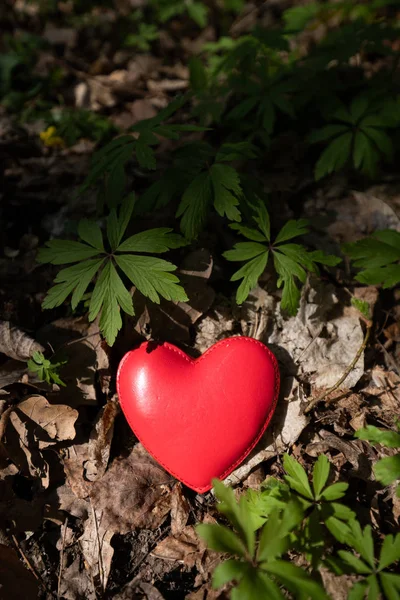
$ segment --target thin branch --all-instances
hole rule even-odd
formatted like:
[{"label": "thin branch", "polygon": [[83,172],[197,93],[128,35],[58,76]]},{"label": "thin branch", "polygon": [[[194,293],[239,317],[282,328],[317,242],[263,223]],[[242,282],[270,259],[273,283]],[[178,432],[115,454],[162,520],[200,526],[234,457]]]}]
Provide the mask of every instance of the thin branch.
[{"label": "thin branch", "polygon": [[330,394],[340,387],[352,370],[354,369],[367,345],[370,335],[372,327],[372,321],[367,322],[367,327],[365,335],[363,341],[350,365],[346,369],[342,376],[340,378],[333,386],[328,389],[321,395],[317,397],[312,399],[305,408],[304,413],[305,414],[309,413],[313,408],[323,400]]}]

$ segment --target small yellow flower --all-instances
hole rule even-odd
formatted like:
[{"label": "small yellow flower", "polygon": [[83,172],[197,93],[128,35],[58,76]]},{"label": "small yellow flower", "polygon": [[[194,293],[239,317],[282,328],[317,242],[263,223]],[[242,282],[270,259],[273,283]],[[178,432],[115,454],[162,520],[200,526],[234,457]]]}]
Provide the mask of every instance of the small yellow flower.
[{"label": "small yellow flower", "polygon": [[56,127],[50,126],[44,131],[40,133],[40,138],[44,145],[48,147],[64,147],[65,143],[61,137],[56,135]]}]

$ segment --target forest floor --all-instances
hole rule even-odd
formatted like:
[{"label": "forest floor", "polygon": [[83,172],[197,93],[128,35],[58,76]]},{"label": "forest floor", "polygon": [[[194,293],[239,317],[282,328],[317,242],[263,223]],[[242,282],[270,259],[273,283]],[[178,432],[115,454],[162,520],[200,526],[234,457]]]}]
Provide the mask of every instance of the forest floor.
[{"label": "forest floor", "polygon": [[[41,303],[55,275],[55,268],[35,263],[37,248],[52,237],[69,236],[73,222],[96,213],[96,197],[90,192],[79,198],[74,194],[88,172],[96,142],[82,136],[67,147],[47,147],[40,135],[48,125],[39,119],[17,124],[6,108],[0,109],[0,150],[2,177],[0,284],[0,540],[0,576],[6,580],[0,598],[39,598],[84,599],[212,600],[229,598],[226,591],[213,591],[209,577],[220,558],[197,537],[194,525],[217,519],[213,493],[197,494],[174,480],[152,460],[133,435],[119,409],[114,380],[118,364],[125,352],[144,340],[163,338],[195,357],[226,336],[247,335],[266,343],[278,358],[282,381],[277,411],[265,435],[250,456],[228,478],[238,493],[249,488],[257,489],[267,475],[282,476],[281,454],[288,450],[309,471],[315,457],[324,452],[334,466],[336,478],[347,482],[360,512],[385,534],[400,524],[400,497],[376,484],[371,465],[392,451],[355,439],[353,433],[367,423],[392,428],[400,412],[400,292],[361,286],[351,290],[331,277],[310,278],[302,291],[300,310],[296,317],[284,318],[279,309],[279,294],[270,292],[267,273],[242,306],[235,305],[226,262],[214,255],[219,233],[207,230],[189,250],[177,251],[179,269],[190,299],[184,311],[172,310],[171,304],[151,305],[138,298],[136,317],[126,318],[116,344],[110,349],[100,335],[97,321],[89,324],[83,311],[73,313],[66,305],[52,311],[42,311]],[[123,131],[141,119],[151,117],[189,84],[188,57],[217,34],[214,25],[200,31],[180,20],[159,35],[156,52],[115,47],[112,36],[115,11],[98,8],[95,27],[83,24],[78,28],[43,20],[32,5],[19,1],[0,15],[4,30],[17,37],[21,30],[43,36],[48,44],[39,54],[35,69],[42,74],[58,64],[64,73],[64,99],[66,104],[104,115]],[[331,243],[352,242],[378,229],[392,228],[400,232],[400,181],[398,173],[387,172],[368,187],[356,188],[343,175],[317,185],[297,167],[294,141],[285,138],[267,175],[275,197],[281,204],[281,218],[310,218],[315,241],[329,253]],[[24,360],[38,345],[62,354],[66,363],[59,371],[65,387],[40,382],[28,369]],[[310,399],[334,385],[351,364],[362,344],[367,326],[350,302],[352,294],[369,302],[375,312],[369,343],[339,389],[327,395],[310,413],[303,413]],[[249,10],[246,20],[233,23],[238,30],[259,19],[279,19],[279,11],[274,7]],[[346,588],[331,584],[327,573],[325,584],[335,600],[346,598]],[[147,176],[134,164],[131,171],[139,189]],[[162,225],[163,215],[156,215],[148,226]],[[123,15],[129,0],[116,3]],[[168,141],[160,152],[168,154]]]}]

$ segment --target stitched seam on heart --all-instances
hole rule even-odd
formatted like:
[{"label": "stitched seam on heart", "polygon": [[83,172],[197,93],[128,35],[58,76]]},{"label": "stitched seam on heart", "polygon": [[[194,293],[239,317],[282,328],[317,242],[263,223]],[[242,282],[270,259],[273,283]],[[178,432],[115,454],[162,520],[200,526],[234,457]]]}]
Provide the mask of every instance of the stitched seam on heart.
[{"label": "stitched seam on heart", "polygon": [[[221,340],[215,344],[197,359],[192,359],[186,355],[183,351],[167,342],[162,345],[169,350],[176,353],[194,366],[203,359],[206,355],[211,353],[217,346],[225,344],[228,345],[236,340],[247,340],[259,346],[267,353],[273,364],[275,379],[274,394],[273,401],[265,422],[262,428],[253,441],[236,461],[229,466],[222,474],[217,477],[224,480],[246,457],[254,448],[257,444],[266,430],[272,418],[278,399],[280,384],[280,375],[278,363],[275,356],[262,342],[246,336],[235,336],[227,339]],[[166,471],[192,489],[200,493],[204,493],[213,487],[210,485],[201,487],[195,486],[185,479],[182,479],[165,465],[163,461],[159,459],[155,453],[149,452]],[[118,369],[117,378],[117,389],[119,392],[119,383],[121,376],[122,370],[131,352],[135,351],[130,351],[122,359]],[[135,435],[145,448],[147,447],[142,441],[127,416],[125,416]],[[123,403],[118,392],[119,401],[123,409]]]}]

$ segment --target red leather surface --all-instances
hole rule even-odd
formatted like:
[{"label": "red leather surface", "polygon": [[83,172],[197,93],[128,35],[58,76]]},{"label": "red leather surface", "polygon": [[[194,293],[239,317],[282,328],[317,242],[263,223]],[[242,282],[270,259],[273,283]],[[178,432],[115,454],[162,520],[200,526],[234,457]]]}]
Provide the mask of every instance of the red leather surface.
[{"label": "red leather surface", "polygon": [[201,493],[211,489],[211,480],[215,477],[222,479],[235,469],[255,445],[265,430],[273,414],[279,390],[279,372],[276,358],[265,345],[251,338],[233,337],[218,342],[197,359],[193,359],[171,344],[145,343],[125,355],[120,364],[117,376],[117,388],[121,407],[134,433],[153,457],[170,473],[189,487]]}]

